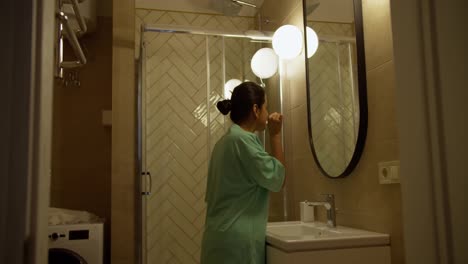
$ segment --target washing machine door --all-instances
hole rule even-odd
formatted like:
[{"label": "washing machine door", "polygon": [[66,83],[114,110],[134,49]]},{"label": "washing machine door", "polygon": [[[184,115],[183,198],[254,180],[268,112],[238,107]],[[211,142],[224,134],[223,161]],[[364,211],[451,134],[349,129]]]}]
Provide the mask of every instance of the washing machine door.
[{"label": "washing machine door", "polygon": [[52,248],[50,249],[49,250],[48,263],[51,264],[88,264],[80,255],[73,251],[68,249],[60,248]]}]

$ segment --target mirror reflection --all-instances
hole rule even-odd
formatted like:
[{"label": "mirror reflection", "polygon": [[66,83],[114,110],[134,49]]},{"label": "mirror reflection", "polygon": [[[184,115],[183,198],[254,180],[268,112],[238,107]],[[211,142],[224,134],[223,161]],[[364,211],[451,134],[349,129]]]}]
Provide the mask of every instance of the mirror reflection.
[{"label": "mirror reflection", "polygon": [[308,91],[309,129],[314,156],[320,168],[325,175],[331,177],[342,177],[348,175],[355,166],[363,148],[367,118],[364,55],[360,1],[344,0],[305,0],[304,7],[306,27]]}]

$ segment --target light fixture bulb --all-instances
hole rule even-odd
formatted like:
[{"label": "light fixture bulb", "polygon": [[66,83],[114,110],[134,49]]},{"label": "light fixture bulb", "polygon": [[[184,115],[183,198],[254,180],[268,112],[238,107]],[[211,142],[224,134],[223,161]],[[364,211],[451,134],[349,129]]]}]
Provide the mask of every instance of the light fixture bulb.
[{"label": "light fixture bulb", "polygon": [[278,59],[273,49],[269,48],[262,48],[257,51],[252,58],[251,63],[251,68],[254,74],[258,77],[262,79],[266,79],[271,77],[277,72],[278,64]]},{"label": "light fixture bulb", "polygon": [[302,33],[298,27],[291,25],[284,25],[277,29],[274,34],[272,42],[273,48],[275,52],[280,58],[288,60],[288,59],[292,59],[298,56],[302,50],[303,44],[303,38]]},{"label": "light fixture bulb", "polygon": [[307,47],[307,58],[311,58],[314,55],[318,48],[319,42],[318,36],[317,35],[315,31],[311,28],[307,26],[306,29]]},{"label": "light fixture bulb", "polygon": [[224,98],[226,99],[230,99],[233,91],[235,87],[236,87],[242,83],[243,82],[237,79],[231,79],[227,81],[224,86]]}]

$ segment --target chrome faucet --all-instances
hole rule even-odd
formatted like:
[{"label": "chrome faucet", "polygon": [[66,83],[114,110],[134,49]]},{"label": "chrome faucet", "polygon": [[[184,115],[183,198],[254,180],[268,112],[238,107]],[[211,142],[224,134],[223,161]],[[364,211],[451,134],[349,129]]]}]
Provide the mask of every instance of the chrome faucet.
[{"label": "chrome faucet", "polygon": [[325,196],[325,200],[319,201],[315,201],[311,202],[309,201],[305,201],[306,204],[310,206],[322,206],[326,208],[327,212],[327,225],[330,227],[336,227],[336,212],[334,195],[332,194],[322,194],[322,196]]}]

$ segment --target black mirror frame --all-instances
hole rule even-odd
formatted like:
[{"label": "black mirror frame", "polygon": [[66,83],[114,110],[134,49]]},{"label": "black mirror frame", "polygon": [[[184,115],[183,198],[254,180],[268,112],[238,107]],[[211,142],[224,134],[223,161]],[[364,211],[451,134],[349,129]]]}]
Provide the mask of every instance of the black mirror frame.
[{"label": "black mirror frame", "polygon": [[[310,114],[311,106],[310,98],[311,94],[309,87],[309,65],[307,55],[307,49],[305,49],[306,56],[305,56],[307,104],[308,130],[309,134],[309,142],[313,155],[314,159],[322,174],[329,178],[336,179],[345,177],[351,174],[351,173],[357,165],[363,152],[367,135],[368,119],[367,85],[366,73],[364,41],[362,6],[361,0],[353,0],[356,37],[356,43],[358,71],[359,110],[359,118],[360,116],[358,136],[355,149],[351,159],[344,171],[339,176],[331,176],[324,170],[317,157],[314,146],[312,134],[311,118]],[[304,36],[304,47],[307,47],[307,39],[305,35],[307,24],[307,16],[305,13],[307,0],[303,0]]]}]

